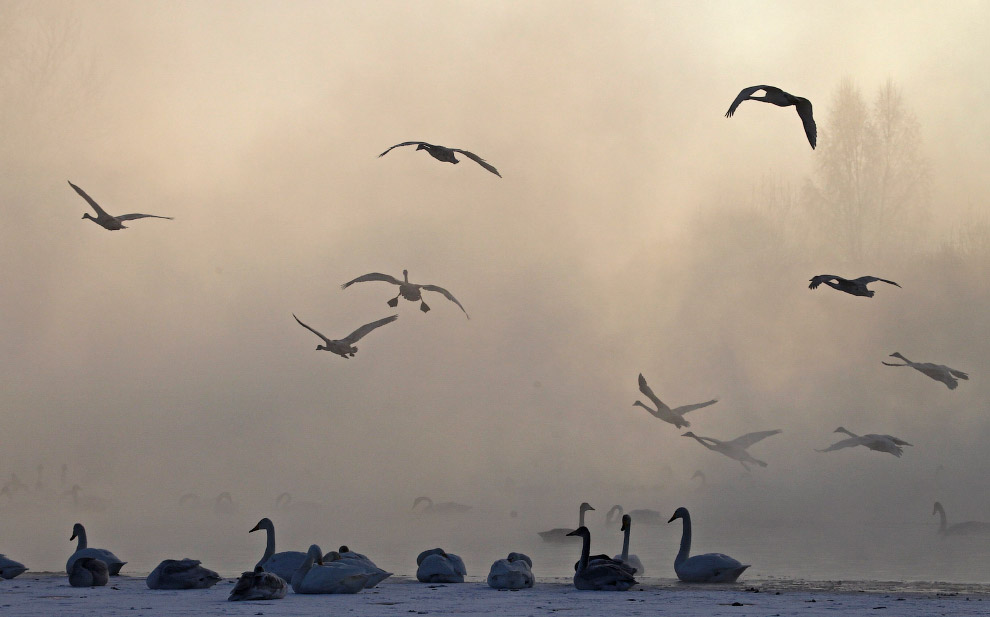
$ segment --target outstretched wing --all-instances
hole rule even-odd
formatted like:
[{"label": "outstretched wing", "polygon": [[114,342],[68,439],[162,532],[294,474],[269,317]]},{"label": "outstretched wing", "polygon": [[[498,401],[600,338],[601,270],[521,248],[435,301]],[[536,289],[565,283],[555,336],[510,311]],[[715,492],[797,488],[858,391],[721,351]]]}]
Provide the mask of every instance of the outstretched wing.
[{"label": "outstretched wing", "polygon": [[343,339],[342,342],[352,345],[373,330],[388,323],[395,321],[398,317],[398,315],[391,315],[391,316],[366,324],[362,326]]},{"label": "outstretched wing", "polygon": [[893,281],[872,276],[864,276],[856,279],[852,282],[866,284],[877,281],[884,282],[896,286],[901,287],[899,284]]},{"label": "outstretched wing", "polygon": [[115,219],[122,221],[131,220],[143,218],[159,218],[164,219],[173,220],[175,219],[172,217],[146,214],[134,213],[116,216]]},{"label": "outstretched wing", "polygon": [[783,432],[779,429],[775,430],[756,432],[746,434],[726,443],[739,446],[745,449],[765,438]]},{"label": "outstretched wing", "polygon": [[762,89],[769,91],[771,86],[760,85],[746,88],[740,91],[740,92],[730,106],[724,117],[731,118],[739,105],[742,102],[748,99],[756,92]]},{"label": "outstretched wing", "polygon": [[391,283],[396,285],[400,285],[403,283],[396,278],[389,275],[380,273],[370,273],[358,277],[342,285],[341,288],[344,289],[353,284],[358,282],[375,281],[382,281]]},{"label": "outstretched wing", "polygon": [[638,380],[640,391],[646,396],[660,409],[671,409],[661,401],[654,393],[648,384],[644,376],[640,372]]},{"label": "outstretched wing", "polygon": [[460,307],[469,320],[469,316],[464,308],[456,298],[448,291],[438,286],[434,285],[424,284],[426,285],[421,285],[421,289],[438,292],[445,296],[449,300],[456,304],[456,305]]},{"label": "outstretched wing", "polygon": [[816,450],[819,452],[828,452],[850,447],[858,446],[863,444],[863,439],[860,437],[851,437],[839,441],[822,450]]},{"label": "outstretched wing", "polygon": [[419,145],[421,144],[426,145],[430,145],[425,142],[417,141],[410,141],[394,145],[385,151],[378,155],[379,158],[383,156],[393,149],[399,147],[411,145]]},{"label": "outstretched wing", "polygon": [[714,404],[718,402],[718,399],[713,399],[706,402],[694,404],[686,405],[673,409],[672,411],[677,414],[682,415],[694,410],[706,407]]},{"label": "outstretched wing", "polygon": [[332,342],[325,336],[316,330],[302,322],[293,313],[293,316],[298,323],[302,326],[310,331],[319,337],[328,345]]},{"label": "outstretched wing", "polygon": [[807,138],[812,148],[816,148],[817,136],[817,131],[816,124],[813,118],[812,105],[810,101],[801,97],[795,97],[796,101],[795,106],[798,114],[802,121]]},{"label": "outstretched wing", "polygon": [[837,280],[841,278],[834,275],[824,275],[817,275],[811,278],[809,288],[813,290],[817,288],[821,284],[833,279]]},{"label": "outstretched wing", "polygon": [[73,184],[71,181],[68,181],[71,187],[82,197],[83,197],[96,212],[99,217],[105,217],[109,216],[85,191],[78,186]]},{"label": "outstretched wing", "polygon": [[492,173],[500,177],[501,179],[501,176],[497,169],[488,163],[480,157],[468,151],[454,148],[451,148],[452,151],[461,153],[473,160]]},{"label": "outstretched wing", "polygon": [[912,446],[914,445],[899,438],[889,435],[881,435],[894,443],[900,446]]}]

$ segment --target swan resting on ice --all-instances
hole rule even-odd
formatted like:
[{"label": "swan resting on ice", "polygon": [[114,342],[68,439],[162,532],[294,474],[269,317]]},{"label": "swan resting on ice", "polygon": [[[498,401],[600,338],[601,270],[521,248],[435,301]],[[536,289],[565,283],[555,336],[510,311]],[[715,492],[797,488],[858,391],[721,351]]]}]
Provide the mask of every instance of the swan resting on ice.
[{"label": "swan resting on ice", "polygon": [[266,571],[276,574],[287,582],[291,580],[293,575],[306,558],[306,554],[299,551],[291,551],[275,552],[275,539],[274,526],[271,520],[267,517],[260,520],[248,533],[264,529],[266,533],[266,548],[262,558],[256,565],[261,567]]},{"label": "swan resting on ice", "polygon": [[13,579],[29,569],[21,563],[8,558],[4,554],[0,554],[0,578],[7,579]]},{"label": "swan resting on ice", "polygon": [[81,523],[75,523],[70,540],[77,539],[77,549],[68,559],[66,565],[66,570],[67,574],[71,574],[73,565],[76,560],[86,557],[98,559],[106,565],[110,576],[118,575],[120,570],[126,563],[119,559],[110,551],[105,549],[89,548],[87,541],[86,531],[84,527]]},{"label": "swan resting on ice", "polygon": [[495,589],[520,589],[533,587],[535,580],[532,570],[532,561],[527,555],[515,552],[510,552],[507,558],[495,561],[492,565],[487,580],[488,585]]},{"label": "swan resting on ice", "polygon": [[695,583],[734,582],[750,565],[745,565],[731,557],[718,553],[711,553],[693,556],[689,556],[692,536],[691,520],[688,510],[683,507],[678,507],[668,523],[680,518],[683,522],[682,538],[679,551],[675,559],[674,566],[675,572],[681,581]]},{"label": "swan resting on ice", "polygon": [[186,559],[179,560],[165,559],[149,574],[145,582],[150,589],[167,590],[207,589],[222,580],[218,573],[202,566],[200,560]]},{"label": "swan resting on ice", "polygon": [[97,558],[91,557],[80,557],[74,561],[71,569],[68,575],[70,585],[74,587],[87,587],[104,586],[108,583],[109,577],[109,572],[107,564],[103,561]]},{"label": "swan resting on ice", "polygon": [[590,532],[584,525],[567,535],[580,537],[582,541],[581,557],[573,579],[574,586],[580,590],[626,591],[638,582],[630,572],[619,564],[611,560],[590,560]]},{"label": "swan resting on ice", "polygon": [[306,554],[306,558],[293,575],[291,579],[291,586],[294,592],[300,594],[351,594],[359,592],[364,588],[369,576],[359,568],[337,562],[328,564],[322,564],[322,551],[319,546],[314,544]]},{"label": "swan resting on ice", "polygon": [[467,573],[463,560],[459,556],[445,552],[441,547],[424,551],[417,556],[417,580],[426,583],[464,583],[464,577]]},{"label": "swan resting on ice", "polygon": [[355,567],[366,573],[369,577],[365,584],[365,588],[373,588],[393,574],[380,568],[370,559],[362,554],[350,551],[346,545],[339,547],[338,551],[332,551],[323,556],[323,564],[335,562]]},{"label": "swan resting on ice", "polygon": [[256,566],[254,571],[242,573],[228,597],[228,601],[272,600],[284,598],[288,589],[288,585],[285,580],[273,573],[267,572],[260,566]]}]

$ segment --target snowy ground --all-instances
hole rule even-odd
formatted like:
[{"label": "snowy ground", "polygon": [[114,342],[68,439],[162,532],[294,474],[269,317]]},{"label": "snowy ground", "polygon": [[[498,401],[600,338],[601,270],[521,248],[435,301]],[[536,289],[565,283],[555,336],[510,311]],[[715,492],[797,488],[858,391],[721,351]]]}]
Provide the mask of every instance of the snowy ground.
[{"label": "snowy ground", "polygon": [[990,615],[990,596],[984,586],[966,586],[911,584],[909,590],[896,583],[814,583],[782,580],[750,582],[723,586],[688,586],[666,579],[650,579],[630,592],[588,592],[575,590],[568,579],[540,580],[533,589],[510,592],[491,590],[482,580],[456,585],[425,585],[404,577],[392,577],[377,588],[352,595],[295,595],[290,591],[283,600],[262,602],[227,602],[233,579],[226,579],[210,590],[185,591],[149,591],[142,577],[114,577],[108,587],[84,589],[70,587],[64,574],[27,574],[12,580],[0,582],[0,614],[13,617],[92,616],[157,617],[223,615],[311,616],[348,615],[355,617],[404,616],[414,614],[501,617],[551,615],[565,610],[567,615],[662,615],[671,617],[705,615],[760,616],[893,615],[904,617],[940,615]]}]

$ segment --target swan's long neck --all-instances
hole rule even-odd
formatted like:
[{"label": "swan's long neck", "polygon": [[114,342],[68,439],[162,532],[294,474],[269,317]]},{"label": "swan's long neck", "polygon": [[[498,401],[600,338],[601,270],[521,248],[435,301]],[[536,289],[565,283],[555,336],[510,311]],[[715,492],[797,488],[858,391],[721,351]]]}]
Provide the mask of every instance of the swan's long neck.
[{"label": "swan's long neck", "polygon": [[691,544],[691,535],[692,535],[690,514],[684,513],[682,517],[683,525],[681,542],[679,551],[675,559],[675,565],[683,562],[689,557]]},{"label": "swan's long neck", "polygon": [[315,560],[314,556],[308,553],[305,559],[293,574],[291,578],[290,584],[293,588],[294,592],[296,588],[302,581],[313,567]]},{"label": "swan's long neck", "polygon": [[624,533],[623,546],[621,555],[621,559],[624,563],[628,561],[629,546],[630,540],[631,525],[627,525]]},{"label": "swan's long neck", "polygon": [[579,513],[579,526],[577,527],[581,527],[585,526],[585,514],[586,510],[582,508]]},{"label": "swan's long neck", "polygon": [[837,432],[841,432],[850,436],[851,437],[859,437],[859,436],[853,433],[842,427],[838,427],[840,428],[835,431]]},{"label": "swan's long neck", "polygon": [[262,558],[258,563],[258,565],[264,564],[275,552],[275,535],[273,526],[269,525],[264,527],[267,539],[265,552]]},{"label": "swan's long neck", "polygon": [[578,570],[578,572],[585,570],[588,566],[590,553],[590,534],[586,534],[582,536],[582,550]]},{"label": "swan's long neck", "polygon": [[[692,434],[691,437],[692,437],[708,449],[716,451],[721,451],[718,447],[722,443],[710,438],[702,438],[696,435]],[[714,442],[714,445],[707,442],[706,439],[708,439]]]},{"label": "swan's long neck", "polygon": [[935,505],[935,509],[940,516],[940,520],[939,533],[944,533],[947,527],[947,518],[944,509],[940,503]]},{"label": "swan's long neck", "polygon": [[[77,551],[81,550],[86,549],[88,545],[86,533],[85,529],[81,528],[77,534]],[[944,520],[944,513],[943,518]]]}]

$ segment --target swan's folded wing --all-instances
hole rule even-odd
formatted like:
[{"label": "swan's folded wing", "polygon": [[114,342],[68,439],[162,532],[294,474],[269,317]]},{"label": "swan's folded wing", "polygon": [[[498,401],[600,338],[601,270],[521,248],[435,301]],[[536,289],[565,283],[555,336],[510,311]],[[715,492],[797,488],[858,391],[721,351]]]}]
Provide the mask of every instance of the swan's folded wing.
[{"label": "swan's folded wing", "polygon": [[741,436],[727,443],[733,445],[739,446],[745,449],[765,438],[783,432],[779,429],[774,430],[749,433]]},{"label": "swan's folded wing", "polygon": [[400,147],[411,145],[421,145],[419,144],[430,145],[425,142],[417,141],[409,141],[394,145],[389,148],[385,151],[378,155],[378,157],[382,157],[390,151],[395,148]]},{"label": "swan's folded wing", "polygon": [[362,326],[353,332],[341,341],[351,345],[356,342],[373,330],[396,320],[399,315],[391,315],[391,316],[366,324]]},{"label": "swan's folded wing", "polygon": [[646,396],[660,409],[671,409],[661,401],[653,392],[642,373],[640,373],[638,378],[639,390]]},{"label": "swan's folded wing", "polygon": [[391,275],[380,273],[370,273],[358,277],[341,285],[342,290],[353,284],[359,282],[374,281],[379,281],[388,282],[396,285],[400,285],[403,283]]},{"label": "swan's folded wing", "polygon": [[762,89],[766,89],[769,87],[761,85],[745,88],[740,92],[730,106],[724,117],[732,117],[740,103],[748,99],[756,92]]},{"label": "swan's folded wing", "polygon": [[686,405],[677,408],[672,410],[676,414],[682,415],[691,411],[706,407],[714,404],[718,402],[718,399],[712,399],[712,400],[701,403]]},{"label": "swan's folded wing", "polygon": [[465,314],[469,320],[469,316],[464,308],[461,304],[450,292],[445,289],[438,286],[434,285],[425,284],[420,287],[425,290],[438,292],[445,296],[449,300],[456,304]]},{"label": "swan's folded wing", "polygon": [[487,170],[501,178],[501,176],[497,169],[488,163],[480,157],[468,151],[454,148],[452,151],[461,153],[473,160],[483,167]]}]

